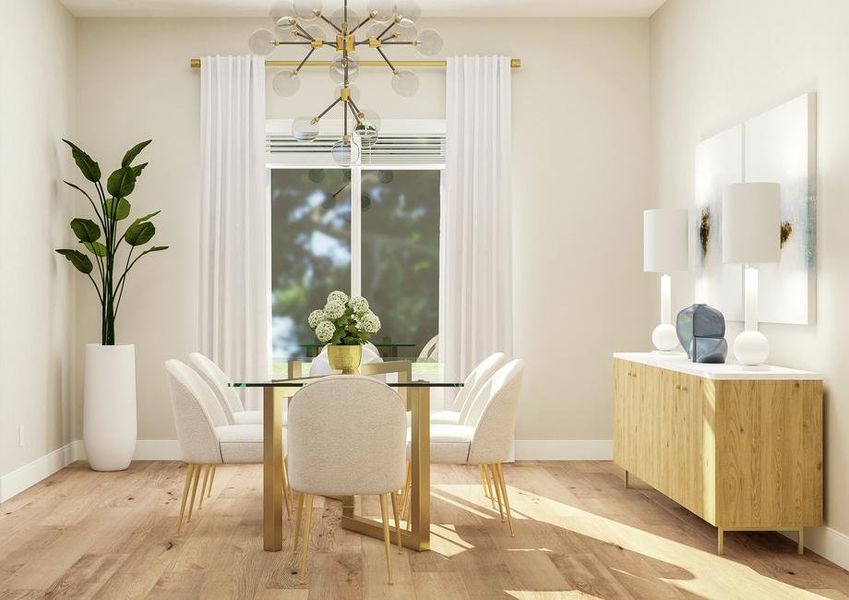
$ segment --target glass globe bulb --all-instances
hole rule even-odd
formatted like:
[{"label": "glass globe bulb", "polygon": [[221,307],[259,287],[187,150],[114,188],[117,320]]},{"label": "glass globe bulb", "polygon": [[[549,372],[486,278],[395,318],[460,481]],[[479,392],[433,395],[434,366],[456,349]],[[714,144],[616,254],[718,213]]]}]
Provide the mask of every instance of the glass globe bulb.
[{"label": "glass globe bulb", "polygon": [[[355,104],[358,104],[360,99],[360,92],[359,88],[355,85],[349,84],[349,93],[351,98]],[[340,97],[342,90],[344,87],[344,83],[341,83],[334,87],[334,94],[332,99],[334,100]]]},{"label": "glass globe bulb", "polygon": [[295,12],[291,1],[285,0],[273,2],[269,10],[269,14],[275,27],[281,27],[288,28],[293,26],[295,21]]},{"label": "glass globe bulb", "polygon": [[321,0],[295,0],[293,4],[295,16],[299,19],[310,21],[316,18],[321,14],[323,6]]},{"label": "glass globe bulb", "polygon": [[258,55],[269,55],[275,48],[274,41],[276,40],[275,35],[270,31],[265,29],[261,29],[254,32],[249,39],[249,47],[252,53]]},{"label": "glass globe bulb", "polygon": [[329,69],[331,79],[336,83],[344,83],[345,66],[347,63],[348,71],[348,78],[350,82],[358,76],[359,66],[359,61],[356,53],[349,53],[346,58],[343,54],[338,54],[333,60]]},{"label": "glass globe bulb", "polygon": [[331,154],[334,160],[337,164],[347,166],[359,160],[360,154],[360,148],[358,144],[354,143],[349,139],[342,138],[334,144],[331,150]]},{"label": "glass globe bulb", "polygon": [[414,0],[399,0],[397,4],[396,17],[399,26],[404,27],[409,27],[414,26],[421,16],[421,9]]},{"label": "glass globe bulb", "polygon": [[292,136],[298,141],[311,141],[317,138],[319,134],[319,123],[313,123],[312,121],[313,117],[308,116],[296,118],[292,126]]},{"label": "glass globe bulb", "polygon": [[363,212],[368,211],[372,204],[372,199],[370,195],[364,192],[361,196],[361,209]]},{"label": "glass globe bulb", "polygon": [[400,71],[392,76],[392,87],[395,92],[402,96],[412,96],[417,92],[419,85],[419,80],[417,75],[411,71],[406,70]]},{"label": "glass globe bulb", "polygon": [[371,148],[378,141],[378,129],[374,124],[365,119],[361,120],[363,121],[358,122],[354,130],[360,137],[360,142],[364,148]]},{"label": "glass globe bulb", "polygon": [[[347,11],[347,22],[349,31],[361,23],[364,18],[356,11],[349,7]],[[344,9],[336,9],[331,15],[331,19],[335,24],[340,25],[345,21],[345,13]]]},{"label": "glass globe bulb", "polygon": [[367,7],[368,13],[374,21],[387,24],[394,19],[395,13],[395,2],[392,0],[369,0]]},{"label": "glass globe bulb", "polygon": [[325,39],[325,33],[321,26],[315,24],[311,24],[304,27],[305,31],[315,39]]},{"label": "glass globe bulb", "polygon": [[394,179],[394,172],[391,170],[379,170],[377,176],[380,183],[385,184],[391,183]]},{"label": "glass globe bulb", "polygon": [[289,69],[285,69],[277,73],[272,80],[272,88],[280,97],[288,97],[294,95],[300,89],[300,79],[297,73],[293,70]]},{"label": "glass globe bulb", "polygon": [[320,183],[324,181],[325,177],[325,169],[311,169],[308,173],[308,179],[314,183]]},{"label": "glass globe bulb", "polygon": [[432,29],[428,29],[419,33],[416,42],[415,48],[424,56],[434,56],[440,52],[443,46],[443,40],[439,33]]},{"label": "glass globe bulb", "polygon": [[372,124],[379,132],[382,126],[382,120],[380,116],[374,110],[366,109],[362,111],[363,113],[363,119],[368,122]]}]

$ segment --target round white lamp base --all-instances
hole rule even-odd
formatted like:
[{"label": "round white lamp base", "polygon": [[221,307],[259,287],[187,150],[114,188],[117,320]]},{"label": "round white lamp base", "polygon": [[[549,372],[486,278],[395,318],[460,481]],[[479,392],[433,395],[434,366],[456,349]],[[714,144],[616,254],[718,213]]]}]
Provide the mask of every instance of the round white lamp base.
[{"label": "round white lamp base", "polygon": [[769,354],[769,344],[767,339],[763,334],[758,331],[744,331],[736,337],[733,348],[735,356],[738,362],[743,365],[754,366],[762,364],[765,362]]},{"label": "round white lamp base", "polygon": [[676,349],[678,342],[676,331],[674,327],[670,324],[660,324],[652,331],[652,341],[656,348],[658,350],[662,352],[670,352]]}]

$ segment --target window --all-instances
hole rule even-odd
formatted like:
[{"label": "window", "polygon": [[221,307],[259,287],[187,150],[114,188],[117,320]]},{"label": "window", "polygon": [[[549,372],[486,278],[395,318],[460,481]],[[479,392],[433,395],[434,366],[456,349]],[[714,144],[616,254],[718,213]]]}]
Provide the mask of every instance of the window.
[{"label": "window", "polygon": [[[366,296],[383,323],[381,330],[371,338],[386,357],[416,358],[438,331],[439,279],[439,221],[443,134],[421,139],[419,134],[397,134],[364,154],[363,164],[344,169],[331,164],[321,144],[297,145],[287,139],[285,126],[269,133],[269,193],[271,205],[271,338],[274,376],[284,374],[288,358],[308,356],[317,351],[315,339],[307,324],[308,313],[324,304],[327,295],[333,288]],[[439,368],[435,363],[415,367],[420,372]],[[352,204],[353,192],[359,192],[359,205]]]}]

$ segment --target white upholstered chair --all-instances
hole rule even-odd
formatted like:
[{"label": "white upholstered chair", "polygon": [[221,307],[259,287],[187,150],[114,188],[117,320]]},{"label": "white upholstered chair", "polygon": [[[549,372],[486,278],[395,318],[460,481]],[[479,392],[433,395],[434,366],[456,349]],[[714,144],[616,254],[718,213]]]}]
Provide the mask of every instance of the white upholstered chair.
[{"label": "white upholstered chair", "polygon": [[385,384],[365,376],[337,375],[323,378],[302,388],[292,397],[289,408],[288,445],[289,481],[293,491],[299,493],[293,547],[296,552],[302,515],[306,516],[300,575],[302,583],[306,578],[313,495],[332,496],[378,495],[381,506],[389,583],[393,580],[390,547],[387,500],[391,499],[400,549],[400,534],[397,492],[403,486],[405,451],[405,406],[399,395]]},{"label": "white upholstered chair", "polygon": [[[178,360],[169,360],[165,364],[168,375],[175,424],[184,462],[188,464],[176,533],[179,535],[190,490],[191,494],[187,522],[191,520],[200,476],[205,467],[205,473],[198,504],[200,511],[205,493],[210,495],[216,467],[220,464],[255,464],[263,462],[263,428],[261,424],[230,424],[213,391],[200,375],[186,364]],[[284,496],[289,510],[290,500],[284,467]]]},{"label": "white upholstered chair", "polygon": [[466,378],[462,387],[448,409],[432,413],[430,417],[431,423],[448,424],[466,424],[479,415],[480,406],[475,406],[480,392],[495,372],[506,363],[506,357],[504,353],[496,352],[483,360]]},{"label": "white upholstered chair", "polygon": [[262,410],[246,410],[244,405],[236,389],[230,386],[231,380],[216,363],[201,353],[195,352],[189,355],[190,362],[203,377],[207,384],[211,387],[227,418],[229,424],[262,424],[263,419]]},{"label": "white upholstered chair", "polygon": [[[432,424],[430,433],[431,439],[431,464],[478,465],[482,470],[485,489],[489,489],[489,496],[493,497],[492,490],[493,486],[502,522],[507,519],[512,536],[514,532],[502,463],[510,461],[514,438],[515,423],[524,367],[523,360],[512,360],[496,371],[480,391],[478,397],[480,410],[472,410],[466,424]],[[407,511],[410,494],[410,480],[406,477],[402,502],[402,516]],[[407,456],[410,452],[410,434],[408,429]]]}]

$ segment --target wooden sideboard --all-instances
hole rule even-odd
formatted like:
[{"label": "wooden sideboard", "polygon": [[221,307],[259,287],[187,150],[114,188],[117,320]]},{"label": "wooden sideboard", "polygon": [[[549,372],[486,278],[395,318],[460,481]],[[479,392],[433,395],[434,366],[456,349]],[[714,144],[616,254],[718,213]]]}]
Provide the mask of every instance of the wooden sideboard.
[{"label": "wooden sideboard", "polygon": [[614,461],[625,470],[625,486],[630,473],[718,528],[718,553],[723,554],[724,531],[798,530],[800,554],[804,547],[804,527],[821,527],[823,502],[822,443],[822,378],[814,373],[772,366],[750,367],[690,363],[688,358],[651,353],[614,353]]}]

